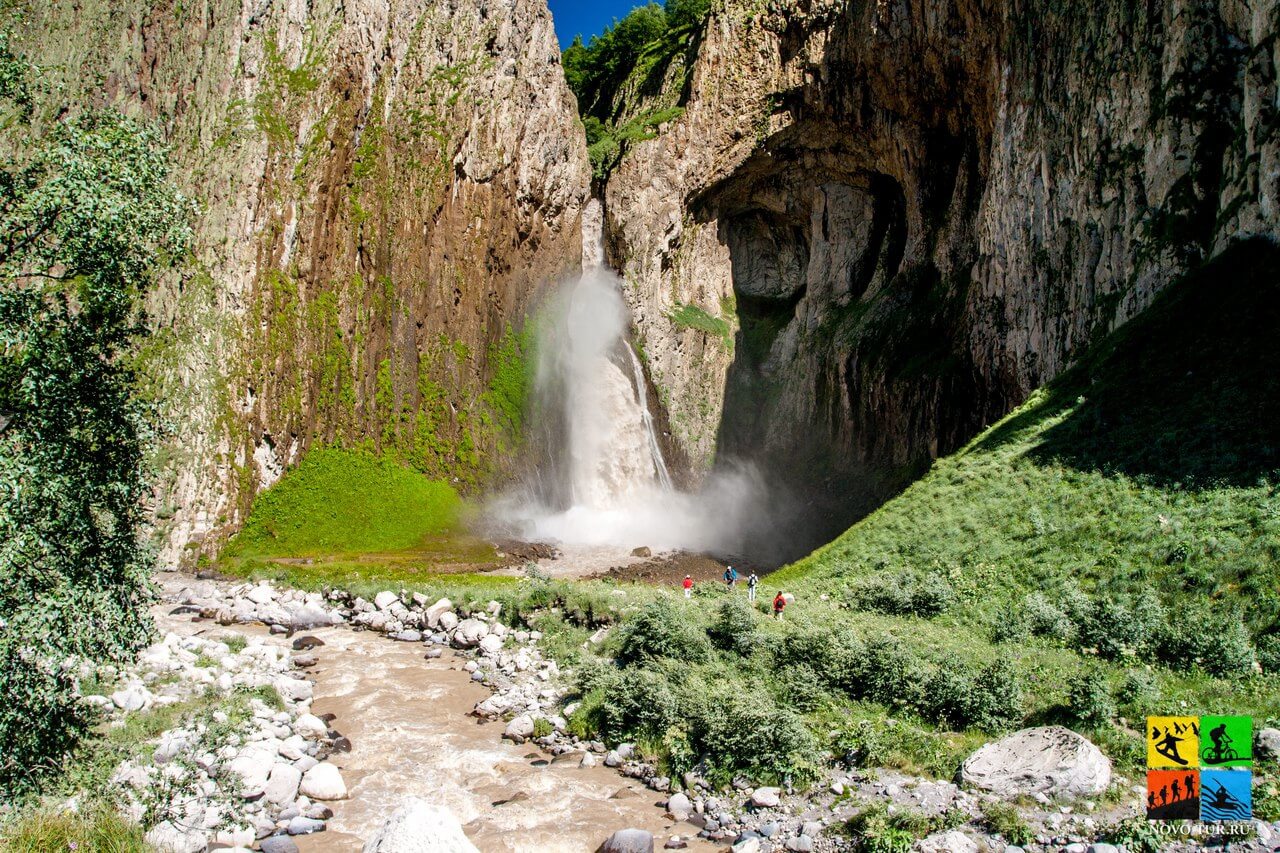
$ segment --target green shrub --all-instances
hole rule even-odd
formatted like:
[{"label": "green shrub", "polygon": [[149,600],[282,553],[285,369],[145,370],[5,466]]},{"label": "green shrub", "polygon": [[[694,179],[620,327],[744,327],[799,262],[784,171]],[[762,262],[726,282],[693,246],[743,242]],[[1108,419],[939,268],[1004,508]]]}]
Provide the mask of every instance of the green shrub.
[{"label": "green shrub", "polygon": [[1004,660],[998,660],[985,667],[974,680],[974,688],[968,711],[968,721],[973,725],[989,731],[997,731],[1008,727],[1020,721],[1023,715],[1023,681],[1014,667]]},{"label": "green shrub", "polygon": [[1240,677],[1249,675],[1254,671],[1255,657],[1246,629],[1238,614],[1224,614],[1215,612],[1213,603],[1194,603],[1181,612],[1178,617],[1162,627],[1155,639],[1157,656],[1172,666],[1181,668],[1190,664],[1198,666],[1209,674],[1220,677]]},{"label": "green shrub", "polygon": [[1017,846],[1027,846],[1035,840],[1035,833],[1022,817],[1016,806],[998,801],[984,803],[982,807],[983,813],[983,822],[990,831],[1000,836],[1010,843]]},{"label": "green shrub", "polygon": [[817,745],[803,720],[791,710],[775,705],[763,692],[737,689],[735,684],[726,684],[722,692],[704,707],[694,735],[694,745],[702,754],[708,766],[708,779],[722,783],[728,782],[736,773],[745,773],[750,778],[766,782],[786,782],[802,785],[816,776]]},{"label": "green shrub", "polygon": [[772,647],[775,671],[797,666],[810,666],[829,688],[842,690],[852,696],[860,696],[863,692],[855,681],[858,676],[859,663],[866,654],[858,640],[847,633],[837,633],[828,626],[788,623],[787,633]]},{"label": "green shrub", "polygon": [[1033,635],[1048,637],[1059,640],[1066,640],[1071,636],[1073,629],[1071,620],[1063,610],[1052,603],[1042,593],[1031,593],[1023,599],[1022,607],[1028,629]]},{"label": "green shrub", "polygon": [[1280,633],[1270,633],[1259,637],[1256,642],[1257,659],[1264,672],[1273,674],[1280,673]]},{"label": "green shrub", "polygon": [[896,573],[880,572],[857,579],[849,590],[849,601],[855,608],[897,615],[914,615],[928,618],[936,616],[946,611],[954,601],[954,591],[945,579],[935,574],[905,571]]},{"label": "green shrub", "polygon": [[663,597],[648,604],[634,617],[621,627],[618,661],[624,665],[651,660],[668,658],[688,663],[702,662],[711,653],[708,638],[693,616],[692,608],[681,608]]},{"label": "green shrub", "polygon": [[711,625],[706,632],[716,647],[745,657],[750,655],[760,646],[760,638],[757,613],[741,597],[733,597],[724,601],[718,606]]},{"label": "green shrub", "polygon": [[1159,685],[1155,677],[1150,673],[1144,670],[1129,670],[1125,675],[1116,692],[1116,699],[1122,705],[1143,707],[1158,700],[1160,693]]},{"label": "green shrub", "polygon": [[543,717],[538,717],[534,720],[533,731],[533,738],[542,738],[551,735],[554,730],[553,724],[547,719]]},{"label": "green shrub", "polygon": [[876,637],[867,643],[865,653],[861,661],[855,663],[851,685],[854,689],[854,698],[866,698],[893,707],[912,709],[921,707],[924,690],[929,677],[920,660],[900,641],[893,637]]},{"label": "green shrub", "polygon": [[876,804],[862,810],[846,821],[841,829],[853,839],[855,850],[859,853],[908,853],[916,841],[922,837],[921,830],[910,818],[901,813],[890,815],[885,804]]},{"label": "green shrub", "polygon": [[643,667],[632,667],[593,681],[589,711],[598,731],[608,739],[615,742],[630,739],[659,739],[669,727],[681,721],[681,704],[675,683],[667,673]]},{"label": "green shrub", "polygon": [[1116,707],[1111,694],[1105,673],[1100,668],[1092,667],[1079,672],[1070,682],[1068,693],[1068,708],[1074,719],[1091,728],[1098,728],[1111,721],[1116,716]]}]

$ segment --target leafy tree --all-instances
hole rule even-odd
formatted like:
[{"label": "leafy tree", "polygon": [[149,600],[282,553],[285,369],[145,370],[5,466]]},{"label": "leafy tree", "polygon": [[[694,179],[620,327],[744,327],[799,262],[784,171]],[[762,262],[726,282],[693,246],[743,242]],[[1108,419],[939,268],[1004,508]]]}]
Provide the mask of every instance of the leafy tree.
[{"label": "leafy tree", "polygon": [[664,7],[667,21],[672,29],[700,25],[706,18],[710,11],[710,0],[665,0]]},{"label": "leafy tree", "polygon": [[131,355],[145,329],[139,303],[156,270],[184,253],[189,237],[189,203],[169,185],[165,150],[154,131],[113,111],[72,115],[38,136],[29,125],[31,71],[25,59],[12,53],[7,35],[0,39],[0,92],[15,119],[0,129],[0,150],[19,153],[0,158],[0,618],[0,795],[29,788],[71,748],[91,720],[75,696],[74,672],[81,664],[126,661],[151,637],[149,555],[141,537],[146,489],[142,451],[152,431],[152,411],[139,395]]}]

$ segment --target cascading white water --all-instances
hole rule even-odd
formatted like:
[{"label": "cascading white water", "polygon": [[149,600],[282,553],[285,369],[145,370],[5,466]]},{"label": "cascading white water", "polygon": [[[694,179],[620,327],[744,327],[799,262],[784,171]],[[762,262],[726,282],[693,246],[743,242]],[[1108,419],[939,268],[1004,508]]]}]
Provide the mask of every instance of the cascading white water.
[{"label": "cascading white water", "polygon": [[578,545],[633,547],[646,545],[658,550],[733,550],[740,541],[742,527],[759,508],[755,499],[764,494],[752,469],[721,470],[712,475],[697,496],[674,489],[649,403],[643,366],[627,338],[629,320],[618,277],[605,267],[600,202],[593,200],[584,212],[583,243],[584,272],[577,280],[563,286],[543,309],[538,326],[538,366],[535,389],[543,416],[556,424],[549,441],[563,444],[554,455],[561,461],[551,476],[563,480],[547,490],[546,473],[539,471],[541,488],[507,496],[495,504],[495,513],[517,527],[524,538]]}]

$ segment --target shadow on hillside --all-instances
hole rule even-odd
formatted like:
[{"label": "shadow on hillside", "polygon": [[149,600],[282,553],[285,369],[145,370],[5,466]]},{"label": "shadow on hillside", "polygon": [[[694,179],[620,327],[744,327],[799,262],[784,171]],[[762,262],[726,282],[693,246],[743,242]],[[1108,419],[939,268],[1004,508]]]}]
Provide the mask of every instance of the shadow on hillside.
[{"label": "shadow on hillside", "polygon": [[1126,474],[1159,485],[1201,488],[1213,485],[1251,486],[1264,476],[1280,471],[1280,247],[1264,239],[1237,243],[1201,269],[1168,288],[1148,310],[1102,342],[1051,388],[1049,401],[1010,422],[986,440],[995,444],[1029,425],[1023,419],[1041,419],[1083,400],[1065,420],[1047,431],[1029,455],[1039,461],[1057,461],[1084,470]]}]

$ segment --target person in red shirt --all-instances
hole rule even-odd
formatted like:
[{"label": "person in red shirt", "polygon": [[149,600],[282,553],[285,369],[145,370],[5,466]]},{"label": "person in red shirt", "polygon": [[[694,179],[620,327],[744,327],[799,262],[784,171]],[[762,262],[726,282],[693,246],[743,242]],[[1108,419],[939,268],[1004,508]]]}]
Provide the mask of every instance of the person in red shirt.
[{"label": "person in red shirt", "polygon": [[784,593],[780,590],[773,601],[773,609],[775,618],[781,619],[783,611],[787,603]]},{"label": "person in red shirt", "polygon": [[693,582],[690,575],[686,575],[683,581],[684,596],[687,598],[691,598],[691,593]]}]

